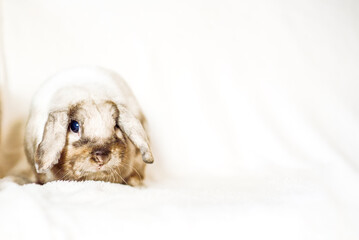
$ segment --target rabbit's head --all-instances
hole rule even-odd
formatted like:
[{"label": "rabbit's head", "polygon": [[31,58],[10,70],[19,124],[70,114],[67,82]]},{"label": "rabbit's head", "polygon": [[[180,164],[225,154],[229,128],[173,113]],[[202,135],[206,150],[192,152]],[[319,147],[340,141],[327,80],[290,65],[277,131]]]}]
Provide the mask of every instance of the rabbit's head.
[{"label": "rabbit's head", "polygon": [[131,165],[131,157],[135,154],[141,154],[142,158],[145,163],[152,163],[153,159],[147,136],[140,119],[138,119],[129,112],[125,106],[109,101],[102,101],[98,102],[90,101],[83,101],[69,107],[68,109],[51,112],[44,127],[44,134],[41,142],[37,147],[35,155],[35,165],[37,172],[43,173],[52,168],[54,174],[59,174],[58,179],[69,179],[78,180],[84,179],[103,180],[112,181],[108,178],[122,177],[124,173]]}]

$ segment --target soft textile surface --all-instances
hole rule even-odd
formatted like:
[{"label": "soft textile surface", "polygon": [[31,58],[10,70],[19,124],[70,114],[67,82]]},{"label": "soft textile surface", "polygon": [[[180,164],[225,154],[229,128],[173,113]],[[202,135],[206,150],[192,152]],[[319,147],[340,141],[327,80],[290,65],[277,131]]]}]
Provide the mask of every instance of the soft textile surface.
[{"label": "soft textile surface", "polygon": [[17,163],[25,162],[22,146],[23,132],[31,97],[40,84],[49,76],[62,69],[76,65],[100,65],[117,71],[128,81],[148,117],[156,163],[148,168],[149,178],[146,188],[137,189],[126,186],[99,182],[54,182],[43,186],[31,185],[19,186],[7,180],[0,183],[0,239],[27,239],[31,236],[40,239],[159,238],[186,239],[190,238],[275,239],[359,239],[359,2],[346,0],[307,0],[303,1],[271,0],[238,1],[232,0],[211,1],[191,0],[174,1],[62,0],[35,0],[31,1],[3,0],[1,7],[2,76],[3,108],[0,176],[19,170]]},{"label": "soft textile surface", "polygon": [[154,239],[237,239],[241,237],[248,239],[336,239],[357,239],[357,216],[351,207],[358,203],[344,199],[337,192],[333,193],[330,184],[324,183],[330,179],[322,179],[323,175],[314,176],[307,172],[292,171],[284,173],[280,171],[270,176],[244,176],[233,178],[168,178],[162,183],[152,183],[147,188],[139,189],[121,185],[98,182],[54,182],[41,186],[33,184],[22,187],[10,182],[1,184],[0,198],[1,203],[0,234],[6,239],[25,239],[29,236],[35,236],[41,239],[120,239],[124,238],[139,239],[147,238]]}]

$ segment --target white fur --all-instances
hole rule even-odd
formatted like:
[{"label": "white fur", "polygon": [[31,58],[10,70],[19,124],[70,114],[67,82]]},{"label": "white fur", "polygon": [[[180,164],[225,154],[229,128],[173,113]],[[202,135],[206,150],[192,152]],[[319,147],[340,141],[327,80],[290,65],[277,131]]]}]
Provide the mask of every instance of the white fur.
[{"label": "white fur", "polygon": [[[147,154],[146,151],[151,151],[146,134],[136,129],[139,123],[138,119],[142,113],[136,100],[131,91],[123,79],[118,75],[108,70],[97,67],[77,67],[62,72],[52,77],[38,90],[33,99],[29,118],[26,129],[25,144],[26,150],[31,159],[29,159],[32,164],[37,148],[42,140],[44,132],[44,127],[50,112],[66,110],[72,105],[82,101],[92,101],[96,102],[109,100],[115,103],[120,108],[120,123],[122,121],[124,132],[132,137],[134,144],[139,147],[145,162],[149,162],[152,157],[151,153]],[[45,169],[50,168],[57,160],[45,164]],[[136,118],[134,122],[127,121],[126,116],[133,116]],[[94,129],[97,135],[106,134]],[[36,171],[40,172],[37,164],[35,164]]]}]

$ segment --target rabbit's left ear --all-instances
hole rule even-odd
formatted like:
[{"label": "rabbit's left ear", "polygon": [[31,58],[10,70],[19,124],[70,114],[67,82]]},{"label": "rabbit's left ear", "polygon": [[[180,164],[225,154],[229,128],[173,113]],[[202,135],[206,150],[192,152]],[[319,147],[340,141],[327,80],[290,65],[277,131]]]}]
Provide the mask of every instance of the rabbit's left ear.
[{"label": "rabbit's left ear", "polygon": [[47,121],[44,127],[44,131],[42,140],[37,147],[34,160],[35,164],[36,171],[39,173],[43,173],[45,172],[58,162],[66,142],[66,137],[68,126],[68,115],[67,111],[56,111],[50,113],[48,117]]},{"label": "rabbit's left ear", "polygon": [[143,161],[146,163],[153,163],[154,160],[148,138],[146,133],[141,123],[131,112],[127,110],[127,108],[122,105],[118,104],[120,105],[117,105],[119,112],[118,124],[121,129],[127,136],[136,147],[140,150],[142,157]]}]

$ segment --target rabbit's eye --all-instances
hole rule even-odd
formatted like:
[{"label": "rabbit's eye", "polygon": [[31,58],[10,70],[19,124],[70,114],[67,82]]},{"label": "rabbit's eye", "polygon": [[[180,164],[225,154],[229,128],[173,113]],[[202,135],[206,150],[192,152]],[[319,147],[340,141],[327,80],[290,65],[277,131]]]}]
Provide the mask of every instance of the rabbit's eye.
[{"label": "rabbit's eye", "polygon": [[78,122],[74,120],[72,120],[70,124],[70,128],[72,132],[77,133],[79,132],[80,126]]}]

